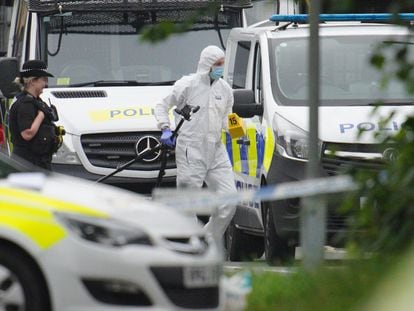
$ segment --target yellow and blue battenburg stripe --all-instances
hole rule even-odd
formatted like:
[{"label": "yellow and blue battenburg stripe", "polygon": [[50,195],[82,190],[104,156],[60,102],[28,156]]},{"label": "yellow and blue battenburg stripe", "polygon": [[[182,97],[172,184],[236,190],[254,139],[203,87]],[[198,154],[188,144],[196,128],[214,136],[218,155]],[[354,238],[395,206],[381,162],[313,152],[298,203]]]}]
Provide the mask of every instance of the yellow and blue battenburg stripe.
[{"label": "yellow and blue battenburg stripe", "polygon": [[238,138],[232,139],[229,133],[223,132],[222,135],[222,141],[226,148],[235,173],[239,173],[253,177],[259,178],[264,171],[267,172],[270,166],[272,158],[274,146],[274,140],[273,131],[268,127],[263,130],[261,125],[250,122],[247,126],[245,136]]},{"label": "yellow and blue battenburg stripe", "polygon": [[13,102],[13,98],[9,99],[5,99],[4,102],[4,112],[3,110],[4,115],[2,115],[2,123],[4,128],[5,134],[4,132],[5,138],[5,139],[9,141],[9,144],[11,144],[11,136],[9,128],[9,111],[11,106]]},{"label": "yellow and blue battenburg stripe", "polygon": [[50,247],[62,240],[67,235],[67,231],[61,224],[57,222],[54,216],[54,211],[79,214],[86,216],[105,218],[108,217],[106,214],[91,208],[77,204],[47,197],[37,192],[5,187],[0,187],[0,226],[20,233],[31,240],[41,249],[45,249]]},{"label": "yellow and blue battenburg stripe", "polygon": [[271,127],[266,127],[265,142],[264,156],[263,163],[264,169],[266,173],[269,171],[272,159],[275,146],[275,142],[274,133]]}]

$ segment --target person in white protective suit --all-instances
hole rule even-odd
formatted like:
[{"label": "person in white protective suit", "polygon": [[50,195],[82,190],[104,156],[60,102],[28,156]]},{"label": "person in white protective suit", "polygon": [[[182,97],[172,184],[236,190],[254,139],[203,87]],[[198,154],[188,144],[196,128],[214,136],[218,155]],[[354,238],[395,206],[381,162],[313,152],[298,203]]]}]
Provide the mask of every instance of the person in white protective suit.
[{"label": "person in white protective suit", "polygon": [[[236,189],[232,168],[226,149],[221,140],[222,129],[228,130],[228,115],[232,112],[233,100],[232,88],[221,77],[223,72],[224,58],[224,52],[216,46],[208,46],[201,53],[196,73],[184,77],[176,82],[171,93],[158,104],[155,109],[155,114],[159,127],[162,131],[161,142],[171,147],[175,144],[170,127],[168,111],[175,106],[181,110],[185,105],[200,106],[199,111],[193,114],[190,121],[185,121],[180,129],[176,144],[177,187],[191,187],[202,188],[204,181],[208,188],[218,193],[235,193]],[[205,228],[217,238],[221,239],[235,212],[235,206],[220,206],[217,215],[211,217]],[[176,124],[181,119],[176,114]]]}]

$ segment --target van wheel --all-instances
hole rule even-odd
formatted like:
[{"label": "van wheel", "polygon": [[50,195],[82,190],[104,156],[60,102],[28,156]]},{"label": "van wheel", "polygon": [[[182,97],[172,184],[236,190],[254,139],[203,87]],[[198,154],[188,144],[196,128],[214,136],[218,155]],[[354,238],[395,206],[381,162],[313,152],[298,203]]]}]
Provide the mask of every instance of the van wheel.
[{"label": "van wheel", "polygon": [[50,310],[47,292],[42,278],[36,266],[28,259],[26,255],[8,246],[0,245],[0,310],[36,311],[45,311]]},{"label": "van wheel", "polygon": [[225,238],[225,242],[227,255],[227,259],[231,261],[236,261],[251,260],[260,257],[264,253],[263,241],[261,237],[257,236],[250,235],[245,233],[241,230],[237,228],[233,220],[232,220],[228,227],[226,231]]},{"label": "van wheel", "polygon": [[284,264],[288,263],[294,260],[295,252],[295,247],[288,245],[287,241],[279,236],[276,231],[275,226],[273,219],[272,204],[267,201],[264,205],[264,217],[263,221],[264,227],[264,239],[265,259],[269,265]]}]

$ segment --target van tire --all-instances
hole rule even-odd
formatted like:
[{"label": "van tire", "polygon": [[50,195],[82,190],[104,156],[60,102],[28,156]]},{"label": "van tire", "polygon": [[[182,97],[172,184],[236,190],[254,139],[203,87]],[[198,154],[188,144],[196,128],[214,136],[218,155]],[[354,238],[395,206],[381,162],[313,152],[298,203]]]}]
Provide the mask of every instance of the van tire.
[{"label": "van tire", "polygon": [[[7,245],[0,245],[0,292],[2,299],[0,302],[0,309],[9,310],[42,311],[50,311],[50,306],[46,286],[38,268],[29,257],[25,253]],[[8,302],[8,290],[13,291],[13,298]]]},{"label": "van tire", "polygon": [[275,226],[273,219],[273,213],[272,209],[274,206],[269,202],[264,203],[264,217],[263,221],[264,227],[264,240],[265,258],[266,262],[270,265],[282,264],[286,264],[292,262],[295,256],[295,247],[289,245],[287,241],[278,235]]},{"label": "van tire", "polygon": [[226,231],[225,238],[225,242],[227,255],[227,259],[231,261],[239,261],[250,260],[258,258],[262,255],[264,251],[263,242],[261,237],[248,234],[237,228],[233,220],[232,220],[228,227]]}]

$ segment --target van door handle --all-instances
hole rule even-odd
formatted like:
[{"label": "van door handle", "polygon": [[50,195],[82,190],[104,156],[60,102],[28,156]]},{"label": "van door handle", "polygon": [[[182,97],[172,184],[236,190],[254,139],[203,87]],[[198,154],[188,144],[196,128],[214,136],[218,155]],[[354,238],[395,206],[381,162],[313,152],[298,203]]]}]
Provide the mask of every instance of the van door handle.
[{"label": "van door handle", "polygon": [[242,138],[237,140],[237,144],[241,145],[245,145],[249,146],[250,144],[250,140],[248,139],[244,139]]}]

